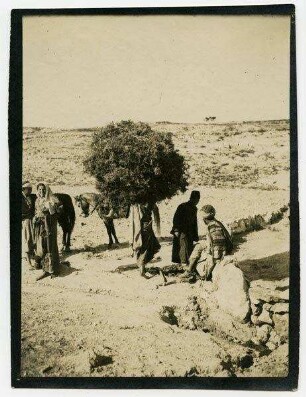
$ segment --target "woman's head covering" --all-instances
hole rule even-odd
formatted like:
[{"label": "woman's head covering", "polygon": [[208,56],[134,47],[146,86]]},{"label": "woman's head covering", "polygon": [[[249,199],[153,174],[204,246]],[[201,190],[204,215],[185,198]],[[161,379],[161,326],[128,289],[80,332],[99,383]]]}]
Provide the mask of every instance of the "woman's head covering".
[{"label": "woman's head covering", "polygon": [[216,212],[214,207],[211,205],[204,205],[201,210],[201,211],[203,215],[204,219],[213,219],[215,215]]},{"label": "woman's head covering", "polygon": [[55,199],[55,198],[49,186],[44,182],[39,182],[36,186],[37,192],[39,187],[39,186],[43,185],[45,187],[46,191],[45,195],[43,199],[46,201],[50,201]]},{"label": "woman's head covering", "polygon": [[59,203],[57,198],[54,195],[48,185],[44,182],[39,182],[36,186],[37,191],[39,187],[39,186],[43,185],[45,187],[46,191],[45,196],[42,198],[38,196],[37,195],[36,205],[37,209],[39,209],[43,211],[47,207],[52,215],[56,212],[56,207]]}]

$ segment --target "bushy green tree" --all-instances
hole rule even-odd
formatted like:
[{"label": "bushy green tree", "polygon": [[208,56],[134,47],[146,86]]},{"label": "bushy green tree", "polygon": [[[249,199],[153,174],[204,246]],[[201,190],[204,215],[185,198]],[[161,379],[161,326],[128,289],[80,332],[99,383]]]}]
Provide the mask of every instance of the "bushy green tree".
[{"label": "bushy green tree", "polygon": [[112,123],[104,127],[93,136],[89,154],[84,162],[85,170],[96,179],[97,187],[105,199],[109,200],[112,205],[121,207],[131,204],[152,201],[157,202],[173,196],[179,191],[185,191],[188,184],[187,179],[187,167],[183,157],[174,149],[171,133],[161,133],[153,131],[148,124],[129,121],[122,121],[116,124]]}]

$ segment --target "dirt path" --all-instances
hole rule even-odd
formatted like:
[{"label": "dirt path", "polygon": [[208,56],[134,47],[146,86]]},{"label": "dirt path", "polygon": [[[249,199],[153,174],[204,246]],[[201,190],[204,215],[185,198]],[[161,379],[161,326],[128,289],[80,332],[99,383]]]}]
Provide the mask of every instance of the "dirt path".
[{"label": "dirt path", "polygon": [[[61,274],[59,278],[34,281],[39,271],[29,271],[23,263],[22,286],[22,376],[187,376],[191,375],[208,376],[230,376],[229,372],[224,366],[227,349],[234,347],[227,342],[208,333],[181,329],[162,322],[158,314],[162,306],[180,304],[190,296],[202,294],[200,281],[193,285],[182,283],[156,288],[163,281],[159,275],[147,280],[140,277],[137,270],[133,270],[119,274],[113,271],[118,265],[135,263],[126,245],[110,251],[102,244],[94,249],[82,249],[78,243],[79,238],[76,232],[75,251],[63,258],[70,263],[70,267],[62,265]],[[272,228],[248,234],[242,239],[237,256],[244,265],[246,273],[251,274],[253,278],[269,278],[269,273],[277,271],[281,279],[288,270],[288,262],[285,258],[288,251],[288,225],[283,221]],[[108,364],[99,367],[99,371],[90,372],[88,357],[93,349],[103,353],[109,360]],[[166,265],[170,263],[171,242],[164,241],[159,255],[162,259],[155,265]],[[265,368],[270,361],[262,359],[254,367],[255,374],[265,374]],[[286,362],[284,355],[273,353],[282,369]],[[246,372],[252,377],[252,367]],[[269,258],[274,256],[276,260],[271,262]],[[244,376],[241,370],[238,376]],[[277,260],[279,254],[281,261]]]}]

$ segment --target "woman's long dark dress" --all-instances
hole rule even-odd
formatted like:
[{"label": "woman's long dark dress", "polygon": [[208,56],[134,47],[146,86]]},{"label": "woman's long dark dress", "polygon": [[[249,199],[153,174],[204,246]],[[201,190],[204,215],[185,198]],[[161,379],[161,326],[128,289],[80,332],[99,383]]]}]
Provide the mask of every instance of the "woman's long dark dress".
[{"label": "woman's long dark dress", "polygon": [[49,213],[42,214],[36,215],[36,218],[34,226],[35,255],[36,263],[39,263],[42,268],[44,272],[51,274],[58,274],[59,270],[59,262],[60,264],[59,255],[57,241],[57,215],[56,213],[52,215]]},{"label": "woman's long dark dress", "polygon": [[149,204],[147,205],[140,205],[140,209],[142,217],[140,221],[141,223],[141,230],[142,244],[140,248],[138,249],[136,254],[138,266],[143,266],[147,263],[152,260],[155,254],[159,251],[161,247],[154,233],[152,225],[153,222],[152,217],[153,207],[154,205]]}]

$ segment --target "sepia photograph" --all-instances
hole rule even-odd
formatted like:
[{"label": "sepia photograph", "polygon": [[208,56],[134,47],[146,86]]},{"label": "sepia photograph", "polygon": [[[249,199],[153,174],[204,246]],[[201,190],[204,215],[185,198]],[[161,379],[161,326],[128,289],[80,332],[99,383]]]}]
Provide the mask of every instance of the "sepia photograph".
[{"label": "sepia photograph", "polygon": [[19,143],[10,149],[15,163],[11,175],[11,242],[16,248],[12,261],[12,305],[21,316],[12,316],[13,359],[13,381],[23,386],[62,385],[61,380],[77,380],[73,387],[91,387],[91,381],[99,381],[96,387],[112,386],[115,379],[150,379],[162,382],[178,380],[185,387],[204,387],[219,388],[224,379],[231,388],[263,388],[264,380],[272,389],[290,389],[297,383],[298,357],[299,282],[297,172],[294,28],[294,7],[268,8],[252,6],[229,11],[228,7],[173,9],[87,11],[22,10],[12,16],[14,33],[11,42],[11,88],[10,139]]}]

